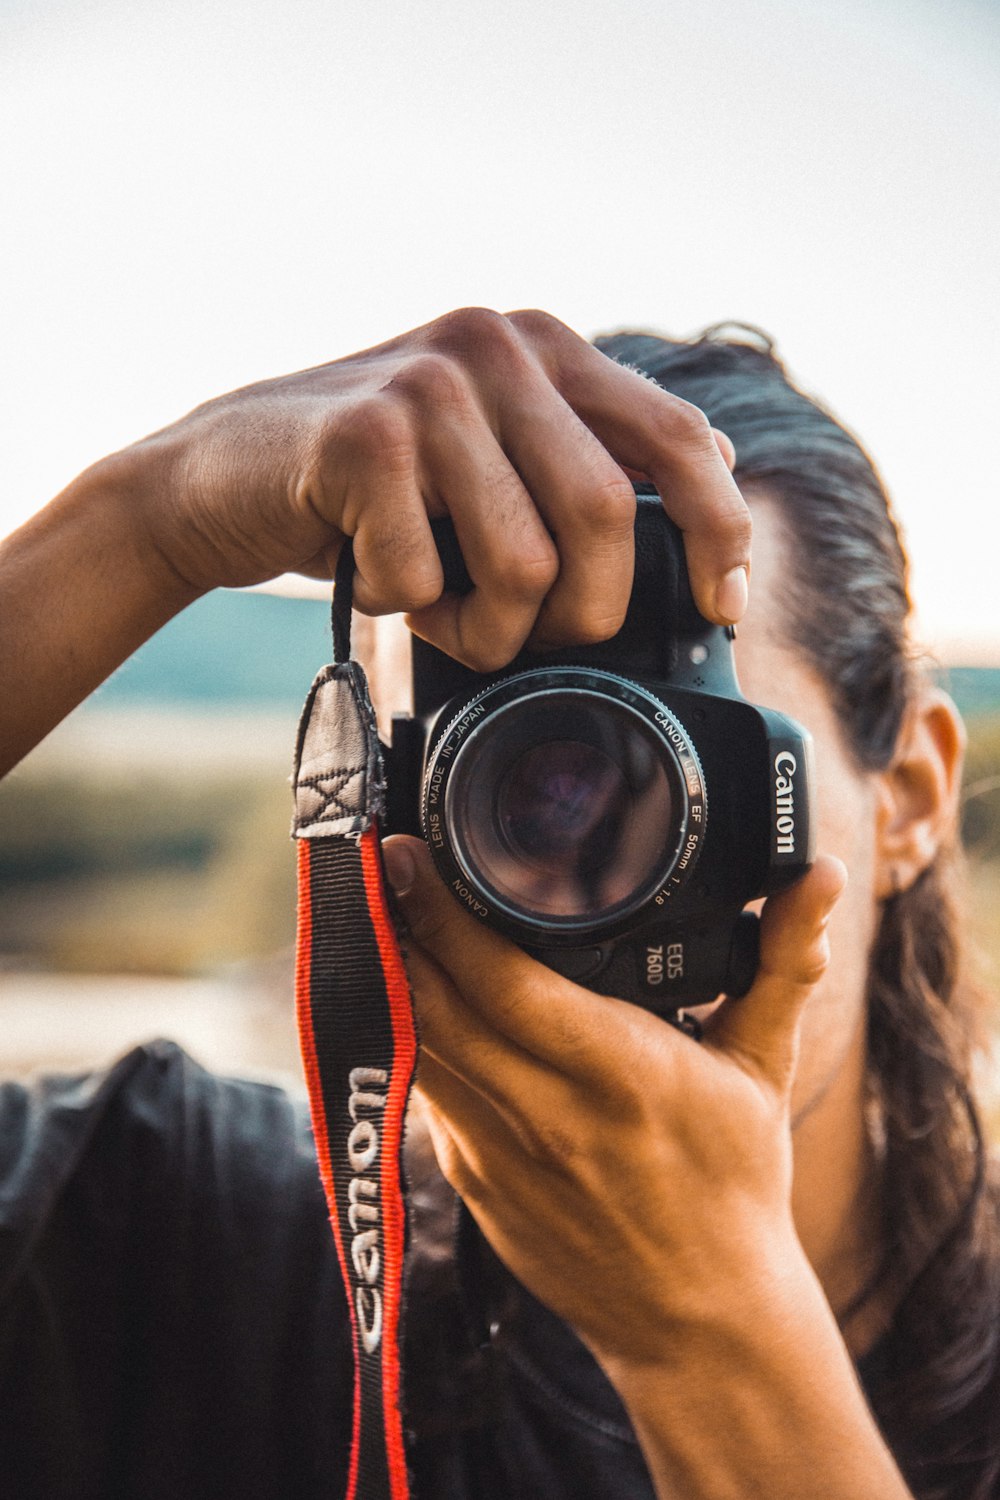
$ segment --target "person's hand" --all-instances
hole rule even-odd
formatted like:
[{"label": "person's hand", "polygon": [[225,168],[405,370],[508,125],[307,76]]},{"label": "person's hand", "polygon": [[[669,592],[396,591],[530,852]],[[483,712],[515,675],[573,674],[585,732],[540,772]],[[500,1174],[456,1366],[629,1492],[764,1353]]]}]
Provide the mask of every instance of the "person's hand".
[{"label": "person's hand", "polygon": [[594,994],[553,973],[462,911],[439,879],[423,842],[396,837],[385,844],[387,872],[403,908],[405,949],[421,1039],[418,1078],[439,1163],[501,1258],[520,1281],[576,1330],[598,1360],[625,1405],[658,1496],[710,1500],[762,1493],[779,1500],[823,1495],[824,1500],[912,1500],[872,1417],[831,1308],[798,1238],[792,1214],[791,1100],[802,1012],[828,961],[826,922],[847,878],[841,862],[822,856],[797,885],[765,902],[759,973],[746,997],[720,1005],[699,1044],[641,1008]]},{"label": "person's hand", "polygon": [[461,910],[432,868],[426,848],[417,840],[392,839],[384,851],[407,927],[407,959],[421,1039],[419,1085],[430,1106],[431,1130],[440,1164],[502,1259],[522,1282],[577,1330],[602,1362],[654,1363],[692,1327],[710,1331],[806,1269],[792,1221],[789,1104],[801,1011],[827,960],[826,922],[846,878],[840,861],[822,857],[797,886],[768,900],[763,913],[760,971],[749,994],[713,1015],[700,1045],[636,1006],[596,995],[551,972]]},{"label": "person's hand", "polygon": [[[730,473],[732,447],[698,410],[601,354],[554,318],[539,312],[497,313],[467,308],[368,351],[223,396],[105,462],[110,476],[125,489],[142,536],[192,596],[215,586],[248,586],[289,570],[330,579],[344,536],[355,538],[355,605],[369,614],[408,611],[411,629],[481,671],[505,665],[531,635],[536,644],[584,643],[613,635],[624,618],[632,578],[634,494],[626,472],[651,478],[683,532],[694,593],[703,615],[717,623],[735,622],[746,607],[750,517]],[[446,596],[428,517],[450,514],[475,588],[465,599]]]}]

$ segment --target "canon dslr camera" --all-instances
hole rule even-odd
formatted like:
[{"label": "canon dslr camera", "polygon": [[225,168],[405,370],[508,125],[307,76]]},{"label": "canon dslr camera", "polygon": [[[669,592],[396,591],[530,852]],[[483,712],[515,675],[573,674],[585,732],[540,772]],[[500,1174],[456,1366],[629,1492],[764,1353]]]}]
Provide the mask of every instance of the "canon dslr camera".
[{"label": "canon dslr camera", "polygon": [[[475,674],[420,640],[413,640],[413,718],[396,716],[388,759],[389,832],[423,832],[443,880],[471,914],[514,939],[552,968],[595,991],[634,1002],[671,1018],[681,1009],[748,990],[758,961],[757,919],[743,910],[751,900],[786,887],[805,872],[812,857],[809,796],[811,745],[807,732],[787,717],[744,700],[735,676],[731,631],[705,622],[692,601],[680,536],[655,495],[638,495],[635,578],[626,621],[613,640],[541,655],[523,651],[502,673]],[[448,590],[470,587],[451,527],[434,523]]]}]

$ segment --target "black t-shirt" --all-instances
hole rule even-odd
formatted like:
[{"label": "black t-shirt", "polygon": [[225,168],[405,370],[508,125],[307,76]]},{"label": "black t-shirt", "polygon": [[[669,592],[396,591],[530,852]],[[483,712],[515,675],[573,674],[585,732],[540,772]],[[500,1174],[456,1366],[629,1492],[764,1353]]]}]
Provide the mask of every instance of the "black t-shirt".
[{"label": "black t-shirt", "polygon": [[69,1497],[336,1496],[342,1483],[350,1407],[351,1372],[342,1299],[306,1118],[279,1089],[212,1077],[171,1044],[158,1044],[133,1051],[104,1077],[47,1080],[29,1090],[7,1083],[0,1094],[0,1486],[6,1495],[62,1500]]},{"label": "black t-shirt", "polygon": [[[12,1500],[166,1499],[331,1500],[344,1493],[352,1395],[349,1325],[305,1105],[270,1085],[213,1077],[172,1044],[158,1043],[132,1051],[105,1075],[0,1087],[0,1493]],[[473,1302],[464,1304],[440,1241],[421,1255],[421,1230],[440,1209],[417,1189],[414,1206],[417,1247],[408,1310],[407,1407],[413,1414],[412,1467],[421,1500],[604,1496],[646,1500],[654,1494],[619,1400],[571,1332],[518,1288],[516,1296],[482,1242],[469,1245],[463,1258]]]},{"label": "black t-shirt", "polygon": [[[215,1078],[169,1042],[132,1051],[105,1075],[0,1087],[0,1493],[12,1500],[227,1500],[334,1500],[344,1492],[352,1394],[349,1324],[304,1104],[269,1085]],[[413,1201],[415,1246],[408,1295],[406,1367],[412,1467],[420,1500],[579,1500],[585,1496],[653,1500],[653,1489],[619,1399],[574,1334],[511,1279],[460,1214],[456,1254],[442,1223],[441,1199],[418,1184]]]}]

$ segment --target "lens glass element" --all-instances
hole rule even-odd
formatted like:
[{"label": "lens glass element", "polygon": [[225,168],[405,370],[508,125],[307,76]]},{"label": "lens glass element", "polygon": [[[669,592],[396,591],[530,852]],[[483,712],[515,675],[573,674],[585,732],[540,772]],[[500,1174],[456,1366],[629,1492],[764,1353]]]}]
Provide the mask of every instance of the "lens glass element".
[{"label": "lens glass element", "polygon": [[598,923],[648,899],[668,873],[677,845],[683,797],[672,750],[648,720],[620,701],[589,691],[551,690],[515,700],[485,719],[466,737],[450,772],[446,801],[447,835],[464,871],[481,892],[521,918],[541,924],[576,925]]},{"label": "lens glass element", "polygon": [[547,871],[559,866],[568,877],[594,877],[609,861],[615,842],[615,831],[628,807],[628,787],[621,769],[604,750],[578,741],[564,739],[525,750],[502,779],[497,795],[496,826],[511,855]]}]

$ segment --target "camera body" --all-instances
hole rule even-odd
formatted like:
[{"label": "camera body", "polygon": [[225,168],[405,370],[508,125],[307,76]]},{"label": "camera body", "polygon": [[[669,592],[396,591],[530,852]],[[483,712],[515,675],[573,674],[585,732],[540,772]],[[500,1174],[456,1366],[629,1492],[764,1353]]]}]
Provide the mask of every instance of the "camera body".
[{"label": "camera body", "polygon": [[[499,674],[475,673],[418,639],[413,640],[413,717],[395,716],[387,763],[387,831],[424,834],[441,877],[472,915],[509,936],[553,969],[589,988],[665,1015],[750,988],[758,963],[757,918],[744,910],[750,901],[782,889],[806,872],[813,855],[810,810],[811,742],[806,730],[784,715],[749,703],[740,693],[733,660],[733,631],[710,624],[695,610],[680,535],[654,494],[638,492],[635,575],[627,616],[617,636],[599,644],[545,653],[523,652]],[[448,590],[462,592],[471,586],[450,523],[434,522]]]}]

